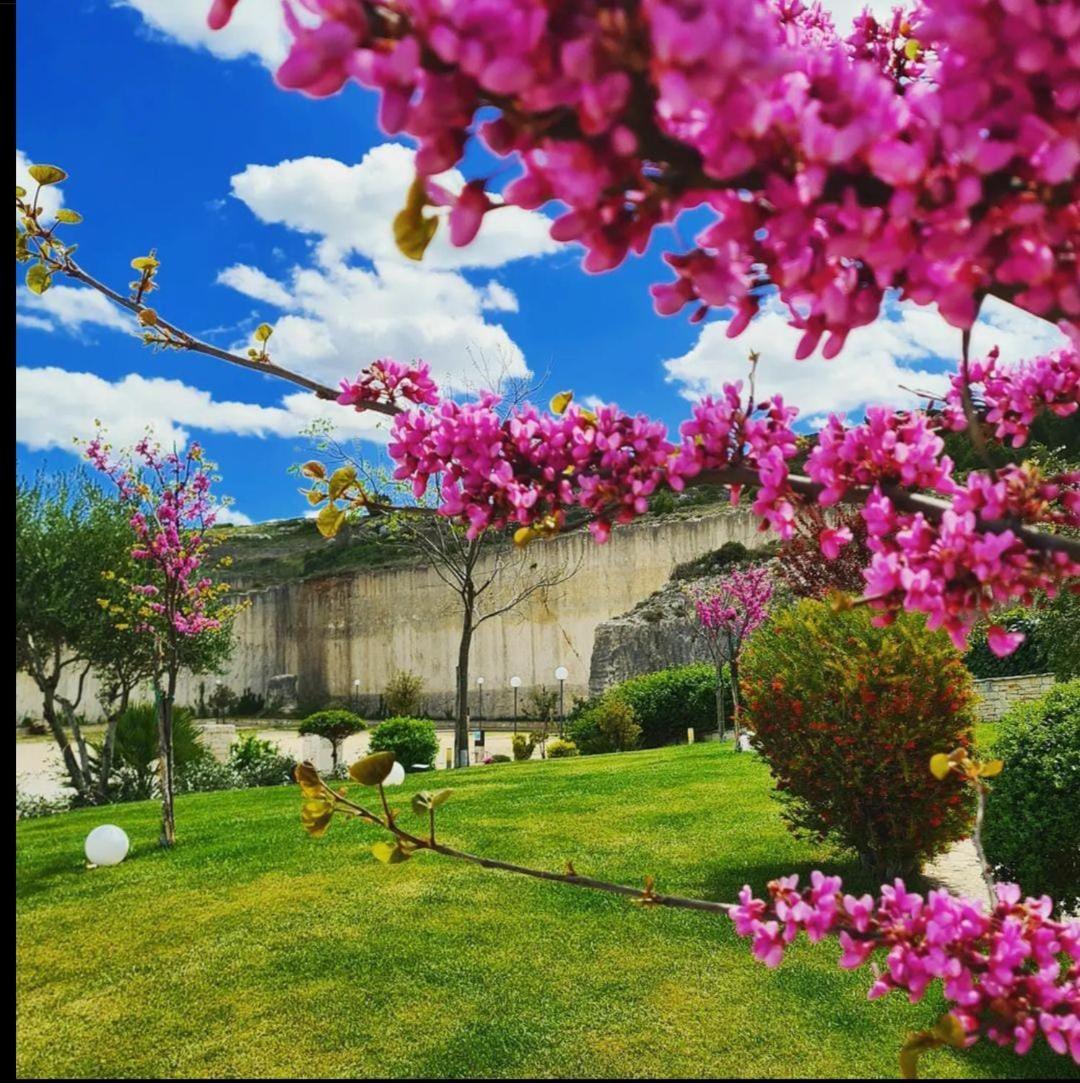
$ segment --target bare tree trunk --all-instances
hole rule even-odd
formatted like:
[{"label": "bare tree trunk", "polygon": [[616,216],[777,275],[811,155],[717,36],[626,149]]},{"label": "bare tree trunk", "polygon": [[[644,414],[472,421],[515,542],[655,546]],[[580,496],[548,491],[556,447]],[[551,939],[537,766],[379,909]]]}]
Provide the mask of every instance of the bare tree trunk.
[{"label": "bare tree trunk", "polygon": [[459,647],[457,673],[457,714],[455,728],[455,767],[465,767],[469,765],[469,665],[473,627],[473,608],[467,601],[464,610]]},{"label": "bare tree trunk", "polygon": [[160,845],[166,849],[175,845],[173,730],[173,702],[176,684],[176,670],[170,670],[167,675],[166,688],[163,692],[160,686],[156,689],[156,702],[158,722],[158,748],[159,754],[158,767],[162,806],[162,822]]},{"label": "bare tree trunk", "polygon": [[739,751],[739,740],[741,732],[741,706],[739,690],[738,667],[737,654],[733,653],[728,665],[730,669],[733,703],[733,728],[736,750]]},{"label": "bare tree trunk", "polygon": [[725,733],[724,691],[723,686],[723,660],[717,662],[716,671],[717,680],[716,695],[716,706],[718,733],[718,740],[723,741]]},{"label": "bare tree trunk", "polygon": [[81,767],[66,733],[57,715],[57,705],[53,690],[48,681],[43,682],[34,674],[43,696],[43,716],[61,753],[69,779],[81,802],[90,802],[92,798],[89,780]]}]

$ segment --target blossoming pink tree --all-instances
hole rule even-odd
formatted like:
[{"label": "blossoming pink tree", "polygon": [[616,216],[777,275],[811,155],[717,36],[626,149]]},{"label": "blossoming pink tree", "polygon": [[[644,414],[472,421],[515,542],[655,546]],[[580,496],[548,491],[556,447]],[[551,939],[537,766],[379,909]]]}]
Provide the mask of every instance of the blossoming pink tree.
[{"label": "blossoming pink tree", "polygon": [[746,640],[766,620],[773,593],[772,577],[766,568],[759,566],[736,570],[704,586],[691,589],[689,596],[700,631],[716,667],[717,681],[716,697],[718,730],[720,738],[724,737],[723,670],[725,663],[729,668],[734,710],[734,736],[738,743],[740,724],[740,700],[738,686],[739,655]]},{"label": "blossoming pink tree", "polygon": [[193,443],[183,451],[164,452],[147,438],[140,440],[129,455],[115,458],[100,436],[87,444],[87,456],[92,464],[115,484],[120,500],[131,509],[130,525],[135,539],[131,557],[146,570],[141,580],[121,584],[128,592],[128,605],[112,602],[111,611],[126,629],[129,625],[150,639],[154,661],[152,674],[158,722],[159,777],[162,805],[161,845],[168,847],[175,843],[173,736],[173,708],[179,672],[190,655],[189,644],[194,640],[211,637],[227,640],[227,630],[237,609],[222,600],[229,584],[213,581],[204,569],[213,543],[208,533],[218,514],[211,497],[211,466],[205,462],[200,445]]},{"label": "blossoming pink tree", "polygon": [[[1022,460],[955,479],[940,433],[966,430],[977,449],[996,439],[1020,449],[1039,410],[1073,414],[1080,403],[1080,0],[927,0],[882,22],[865,13],[840,34],[820,7],[797,0],[582,0],[303,0],[303,20],[287,5],[294,46],[277,74],[281,85],[323,97],[352,79],[379,91],[381,125],[418,141],[417,177],[392,228],[401,251],[418,259],[445,217],[453,244],[467,244],[501,206],[558,207],[552,236],[582,245],[588,272],[610,271],[688,209],[709,217],[690,249],[666,255],[674,277],[652,290],[658,312],[731,310],[728,334],[739,335],[768,296],[777,296],[802,334],[796,357],[837,355],[851,330],[877,319],[887,293],[937,309],[957,330],[957,370],[940,411],[870,410],[861,424],[832,417],[809,452],[805,475],[794,473],[797,409],[776,395],[760,400],[736,383],[696,404],[673,441],[661,423],[608,406],[586,412],[560,396],[551,414],[526,404],[502,416],[490,394],[465,403],[441,397],[419,364],[392,383],[373,370],[346,384],[339,402],[395,417],[390,448],[399,476],[421,489],[441,478],[441,511],[473,531],[510,528],[520,543],[559,531],[571,509],[587,515],[597,540],[646,511],[653,492],[700,483],[750,491],[763,525],[788,538],[800,506],[855,504],[868,526],[865,602],[886,622],[901,608],[918,611],[962,644],[974,620],[1004,602],[1079,587],[1080,478],[1075,472],[1050,475]],[[923,898],[889,887],[877,899],[849,901],[830,877],[799,893],[790,881],[773,882],[770,903],[720,904],[524,868],[455,851],[345,799],[302,770],[308,828],[324,831],[335,811],[381,825],[396,838],[376,853],[395,863],[422,849],[550,880],[629,895],[640,903],[732,912],[768,962],[778,961],[775,941],[839,930],[887,949],[890,982],[919,997],[928,978],[942,978],[955,1011],[907,1052],[984,1037],[1024,1050],[1035,1032],[1080,1060],[1078,926],[1050,922],[1044,902],[1004,893],[992,915],[946,897]],[[27,287],[40,294],[61,273],[100,291],[137,315],[154,347],[187,350],[281,377],[330,400],[339,394],[269,357],[268,327],[245,357],[197,340],[145,304],[158,260],[134,261],[140,276],[127,294],[104,285],[76,263],[59,227],[73,219],[45,222],[36,195],[17,190],[17,259],[28,264]],[[1013,367],[969,356],[969,331],[989,295],[1058,324],[1073,344]],[[452,193],[431,178],[462,161],[471,139],[521,170],[499,194],[479,175]],[[223,26],[239,0],[213,0],[210,25]],[[329,502],[363,507],[367,496],[354,485]],[[34,166],[30,173],[40,185],[65,179],[56,167]],[[850,541],[838,530],[821,538],[825,558]],[[361,763],[357,780],[380,787],[386,772]],[[1016,638],[994,628],[990,645],[1004,654]]]}]

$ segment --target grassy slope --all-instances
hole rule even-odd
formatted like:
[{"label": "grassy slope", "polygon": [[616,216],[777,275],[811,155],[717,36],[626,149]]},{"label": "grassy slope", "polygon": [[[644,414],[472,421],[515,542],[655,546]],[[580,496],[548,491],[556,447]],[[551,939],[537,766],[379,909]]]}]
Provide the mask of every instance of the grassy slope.
[{"label": "grassy slope", "polygon": [[[338,822],[323,841],[311,841],[299,830],[297,791],[292,787],[179,798],[180,844],[171,855],[156,850],[156,808],[146,803],[17,824],[17,1070],[20,1075],[503,1076],[892,1076],[904,1031],[928,1024],[943,1007],[935,996],[916,1007],[897,997],[867,1003],[868,972],[840,972],[835,944],[798,945],[777,972],[759,966],[725,919],[691,913],[643,910],[611,897],[462,866],[425,854],[405,866],[381,867],[365,852],[375,830]],[[651,871],[662,890],[730,899],[745,880],[759,887],[778,873],[820,866],[856,876],[826,852],[792,840],[779,820],[763,765],[711,744],[613,756],[472,769],[454,779],[457,791],[442,815],[444,839],[474,850],[556,868],[572,857],[578,871],[634,882]],[[924,1061],[927,1076],[1069,1075],[1067,1060],[1040,1049],[1023,1059],[984,1046],[966,1053],[938,1052]],[[119,868],[85,871],[80,850],[86,830],[105,819],[121,824],[132,836],[133,855]],[[409,779],[394,803],[404,811],[420,780]]]}]

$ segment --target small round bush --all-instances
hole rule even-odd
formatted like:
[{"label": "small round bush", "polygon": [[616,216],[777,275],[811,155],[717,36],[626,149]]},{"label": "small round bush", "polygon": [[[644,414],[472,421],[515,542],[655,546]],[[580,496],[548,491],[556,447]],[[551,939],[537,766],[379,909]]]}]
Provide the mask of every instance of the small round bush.
[{"label": "small round bush", "polygon": [[346,738],[365,729],[365,723],[354,713],[341,709],[329,709],[312,713],[299,724],[298,731],[301,735],[316,735],[331,741],[333,772],[337,772],[341,742]]},{"label": "small round bush", "polygon": [[916,874],[922,862],[969,832],[972,793],[958,778],[939,782],[927,768],[931,755],[971,744],[971,678],[945,632],[929,632],[923,616],[903,613],[888,627],[873,626],[874,613],[865,605],[836,613],[828,603],[805,600],[780,613],[751,637],[742,657],[741,687],[754,745],[770,765],[788,824],[799,834],[832,841],[856,851],[865,867],[883,878]]},{"label": "small round bush", "polygon": [[566,758],[579,755],[579,751],[577,746],[574,741],[568,739],[556,738],[547,743],[547,754],[548,758]]},{"label": "small round bush", "polygon": [[293,782],[296,763],[294,758],[281,752],[280,748],[271,741],[260,738],[254,734],[248,734],[235,743],[230,750],[228,765],[240,780],[241,787],[284,785]]},{"label": "small round bush", "polygon": [[524,761],[530,759],[537,744],[537,740],[535,736],[531,734],[519,734],[513,734],[511,745],[513,757],[514,761]]},{"label": "small round bush", "polygon": [[1039,700],[1014,705],[1003,719],[992,753],[1006,762],[1003,772],[993,780],[984,827],[984,842],[988,859],[997,869],[997,878],[1018,882],[1028,896],[1050,895],[1064,910],[1072,911],[1080,905],[1080,678],[1055,687]]},{"label": "small round bush", "polygon": [[431,720],[406,717],[397,717],[385,720],[373,730],[370,743],[370,752],[391,751],[407,772],[412,771],[417,764],[433,769],[439,746],[435,725]]}]

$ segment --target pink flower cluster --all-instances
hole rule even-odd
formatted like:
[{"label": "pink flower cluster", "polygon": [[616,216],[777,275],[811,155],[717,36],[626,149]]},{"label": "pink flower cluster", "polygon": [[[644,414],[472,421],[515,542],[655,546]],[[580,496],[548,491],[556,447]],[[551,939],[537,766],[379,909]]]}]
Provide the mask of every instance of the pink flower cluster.
[{"label": "pink flower cluster", "polygon": [[498,397],[485,393],[475,402],[442,401],[432,412],[412,410],[396,416],[388,452],[397,464],[395,477],[411,480],[417,497],[425,492],[433,476],[441,475],[442,513],[467,520],[471,537],[488,528],[536,524],[551,516],[560,525],[569,507],[582,507],[592,514],[590,528],[599,541],[606,540],[614,522],[626,522],[648,510],[648,498],[667,477],[667,463],[675,451],[662,424],[622,413],[614,406],[601,406],[593,415],[571,406],[562,416],[544,415],[531,406],[514,409],[505,419],[497,413]]},{"label": "pink flower cluster", "polygon": [[[646,248],[654,231],[690,208],[708,207],[714,215],[690,251],[669,257],[677,281],[655,288],[658,310],[672,313],[687,303],[735,308],[735,334],[757,310],[762,285],[774,285],[804,335],[798,354],[806,357],[825,336],[824,355],[836,354],[851,329],[874,320],[888,286],[919,303],[935,302],[953,325],[970,327],[982,295],[993,292],[1080,334],[1080,288],[1075,277],[1080,215],[1080,0],[925,0],[911,12],[880,20],[863,13],[842,38],[819,6],[792,0],[747,4],[741,0],[641,0],[623,6],[588,0],[566,11],[543,0],[398,0],[390,6],[362,0],[299,0],[310,17],[289,16],[294,44],[278,75],[282,85],[325,96],[352,79],[380,91],[383,128],[418,140],[417,171],[428,178],[459,163],[474,130],[494,155],[514,155],[524,171],[504,189],[505,202],[532,209],[552,200],[565,205],[551,235],[583,244],[586,270],[604,271]],[[461,191],[451,218],[452,241],[467,244],[494,203],[475,178]],[[210,25],[223,25],[234,0],[215,0]]]},{"label": "pink flower cluster", "polygon": [[1039,1032],[1055,1052],[1069,1055],[1080,1065],[1080,920],[1052,921],[1049,897],[1021,899],[1019,887],[1012,884],[997,885],[997,903],[988,914],[982,904],[935,889],[927,897],[908,891],[901,880],[882,888],[879,897],[843,895],[841,879],[814,871],[809,886],[799,891],[797,874],[769,883],[769,900],[756,899],[748,886],[740,891],[740,903],[729,911],[738,935],[752,938],[752,954],[770,968],[780,965],[786,948],[802,930],[812,943],[836,934],[843,951],[838,965],[851,970],[865,964],[878,949],[885,951],[884,968],[877,971],[868,995],[871,1000],[898,989],[907,993],[911,1003],[919,1002],[932,982],[940,981],[951,1012],[964,1028],[970,1045],[982,1037],[1026,1054]]},{"label": "pink flower cluster", "polygon": [[[797,453],[796,436],[791,426],[798,413],[797,408],[786,406],[778,395],[756,405],[742,402],[742,382],[724,385],[722,398],[706,397],[692,407],[692,417],[680,426],[682,441],[679,455],[671,465],[668,481],[672,488],[681,489],[687,479],[706,471],[744,465],[756,474],[757,489],[753,509],[766,526],[770,526],[786,539],[792,535],[795,510],[788,484],[788,460]],[[742,486],[733,483],[731,490],[733,502],[737,501]]]},{"label": "pink flower cluster", "polygon": [[169,635],[171,630],[182,636],[194,636],[221,628],[221,621],[209,612],[217,590],[209,578],[197,575],[204,561],[207,548],[206,533],[215,521],[217,512],[210,495],[211,478],[198,443],[192,443],[183,453],[163,452],[146,437],[135,444],[131,461],[114,461],[100,436],[89,442],[85,453],[91,464],[114,482],[122,500],[133,509],[129,521],[136,541],[131,551],[132,559],[146,563],[157,582],[129,585],[133,595],[143,598],[146,612],[161,619],[159,624],[145,618],[137,628],[152,635]]},{"label": "pink flower cluster", "polygon": [[963,402],[965,383],[969,388],[973,402],[985,422],[993,426],[995,438],[1003,442],[1008,440],[1014,448],[1027,443],[1031,424],[1039,412],[1046,408],[1061,417],[1069,416],[1080,407],[1080,349],[1067,347],[1009,369],[998,366],[999,354],[996,348],[984,359],[969,363],[966,382],[962,372],[952,377],[944,412],[945,423],[956,432],[968,427]]},{"label": "pink flower cluster", "polygon": [[354,381],[341,380],[341,392],[336,401],[342,405],[352,405],[361,410],[371,403],[400,404],[403,400],[418,405],[436,406],[439,401],[438,390],[430,375],[430,368],[426,363],[417,361],[409,365],[387,359],[381,359],[366,367]]},{"label": "pink flower cluster", "polygon": [[847,428],[840,417],[831,415],[822,429],[807,461],[807,472],[812,480],[823,487],[817,500],[827,506],[840,502],[852,487],[864,487],[883,482],[894,482],[906,488],[917,488],[947,494],[954,491],[951,459],[943,455],[944,443],[934,430],[932,420],[924,413],[895,412],[884,407],[872,407],[867,410],[865,423]]}]

